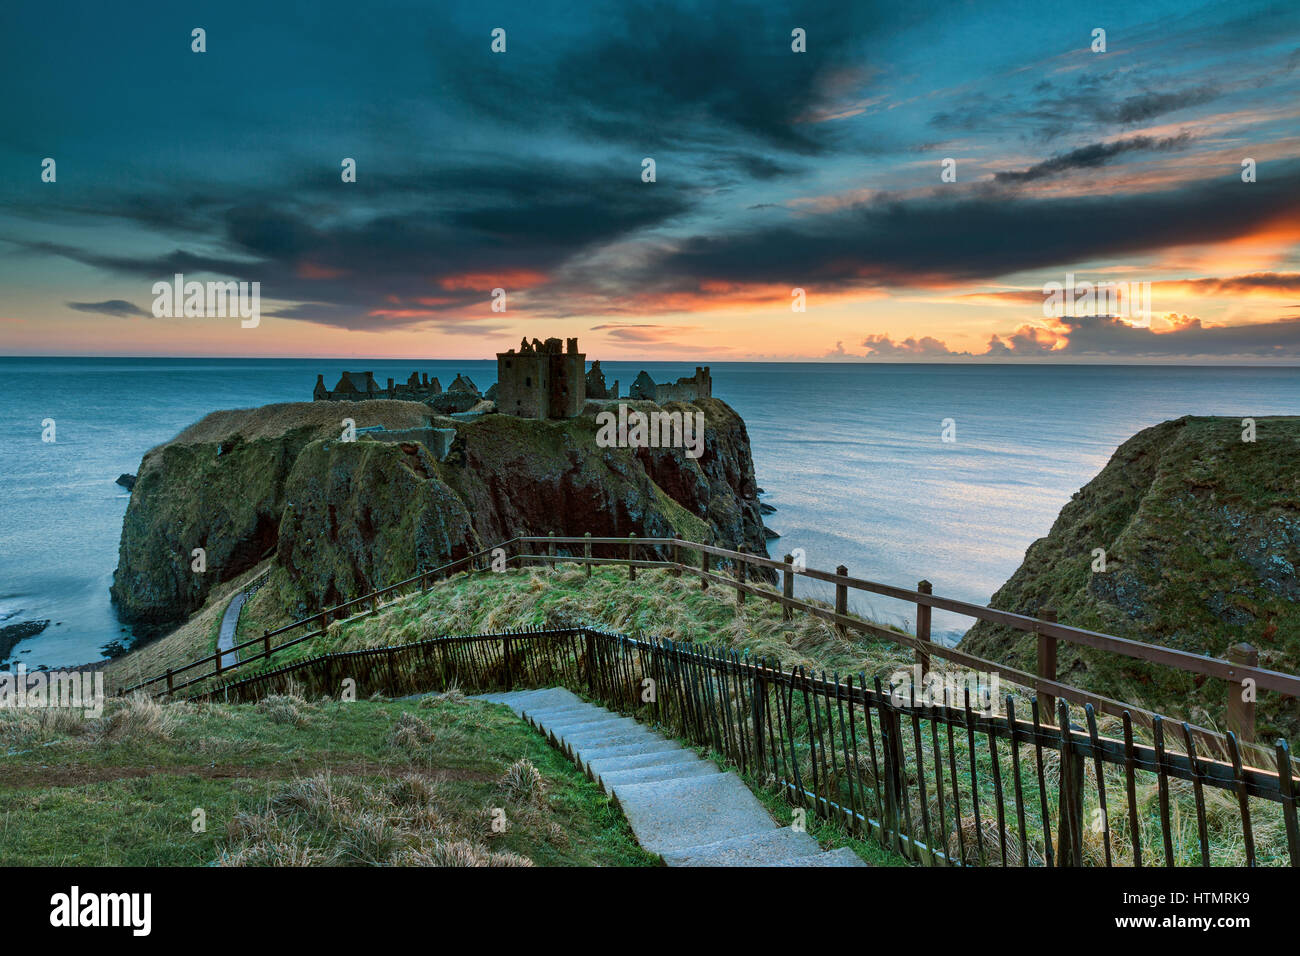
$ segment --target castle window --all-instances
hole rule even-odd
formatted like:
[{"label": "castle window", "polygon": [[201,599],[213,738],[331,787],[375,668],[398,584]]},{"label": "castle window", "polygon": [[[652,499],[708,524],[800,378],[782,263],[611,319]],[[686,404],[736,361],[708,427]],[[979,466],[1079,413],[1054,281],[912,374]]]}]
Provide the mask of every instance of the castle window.
[{"label": "castle window", "polygon": [[526,377],[525,382],[526,387],[531,387],[531,377]]}]

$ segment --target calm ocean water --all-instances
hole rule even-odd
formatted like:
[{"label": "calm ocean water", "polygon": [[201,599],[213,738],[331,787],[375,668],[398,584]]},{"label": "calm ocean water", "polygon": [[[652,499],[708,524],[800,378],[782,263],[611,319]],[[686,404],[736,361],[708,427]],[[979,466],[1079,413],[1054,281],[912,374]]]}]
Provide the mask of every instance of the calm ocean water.
[{"label": "calm ocean water", "polygon": [[[778,511],[765,520],[783,536],[769,546],[774,557],[801,546],[811,567],[831,569],[842,562],[856,575],[909,587],[927,577],[939,594],[983,603],[1018,566],[1028,545],[1048,531],[1061,506],[1104,465],[1118,444],[1143,427],[1186,414],[1252,416],[1300,413],[1300,371],[1288,368],[739,364],[714,364],[714,394],[732,404],[748,423],[759,482]],[[372,369],[379,380],[426,370],[446,383],[463,371],[485,390],[495,379],[495,362],[0,358],[0,480],[0,626],[45,617],[53,622],[42,635],[18,645],[16,658],[31,666],[76,664],[100,658],[99,646],[126,633],[113,613],[108,594],[128,493],[113,482],[122,472],[135,473],[143,453],[212,410],[308,399],[318,371],[332,384],[343,369]],[[693,372],[688,364],[601,362],[607,377],[628,385],[642,366],[658,380]],[[857,609],[896,623],[911,623],[911,608],[882,599]],[[965,620],[936,613],[935,632],[955,640]],[[956,443],[940,442],[941,421],[956,420]],[[57,443],[42,443],[42,419],[56,421]],[[825,597],[816,582],[799,581],[809,594]]]}]

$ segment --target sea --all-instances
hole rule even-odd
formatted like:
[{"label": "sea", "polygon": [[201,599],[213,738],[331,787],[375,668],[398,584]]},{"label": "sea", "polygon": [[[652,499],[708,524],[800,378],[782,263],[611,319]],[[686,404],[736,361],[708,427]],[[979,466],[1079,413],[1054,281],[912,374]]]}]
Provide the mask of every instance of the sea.
[{"label": "sea", "polygon": [[[1061,507],[1104,466],[1119,444],[1143,428],[1188,414],[1251,417],[1300,414],[1300,369],[1268,367],[720,363],[711,365],[715,395],[732,405],[747,423],[762,500],[777,510],[764,519],[781,536],[768,544],[774,558],[800,549],[808,567],[830,570],[843,563],[856,576],[908,588],[927,578],[937,594],[983,604],[1018,567],[1029,544],[1049,531]],[[145,452],[214,410],[310,399],[318,372],[332,386],[344,369],[404,380],[416,369],[448,383],[462,372],[484,390],[496,380],[493,361],[59,358],[0,358],[0,627],[48,618],[45,631],[18,644],[11,659],[32,668],[70,666],[101,659],[103,644],[132,637],[110,603],[109,590],[129,493],[114,480],[136,472]],[[608,381],[621,380],[623,392],[643,367],[659,382],[693,373],[694,364],[601,362]],[[911,626],[915,606],[863,596],[853,609],[885,622]],[[938,611],[933,622],[935,638],[955,644],[970,621]],[[799,593],[830,600],[829,586],[798,578]]]}]

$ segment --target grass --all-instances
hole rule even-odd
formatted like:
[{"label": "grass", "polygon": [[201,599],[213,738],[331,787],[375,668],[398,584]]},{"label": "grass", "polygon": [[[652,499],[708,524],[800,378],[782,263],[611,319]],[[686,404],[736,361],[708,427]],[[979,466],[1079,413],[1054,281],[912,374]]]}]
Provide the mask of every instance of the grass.
[{"label": "grass", "polygon": [[178,668],[199,658],[215,653],[222,615],[233,596],[266,569],[268,562],[263,562],[246,572],[214,588],[204,606],[184,623],[169,633],[104,665],[106,691],[113,694],[119,686],[129,686],[158,675],[169,668]]},{"label": "grass", "polygon": [[[593,625],[613,630],[730,647],[812,669],[884,676],[913,664],[912,652],[874,636],[849,640],[818,619],[797,613],[792,621],[782,621],[779,606],[751,598],[737,609],[732,590],[715,586],[700,592],[696,578],[644,570],[630,583],[623,569],[596,569],[589,578],[582,569],[565,565],[555,571],[535,569],[457,578],[423,594],[395,602],[375,614],[333,626],[322,642],[300,654],[402,643],[450,633],[488,632],[518,627]],[[952,747],[963,797],[962,820],[947,820],[952,853],[957,851],[956,829],[960,827],[967,846],[967,862],[975,862],[977,839],[984,839],[986,859],[999,860],[992,759],[986,740],[976,737],[976,784],[983,813],[978,828],[972,811],[969,743],[958,733]],[[1245,865],[1244,843],[1235,795],[1206,787],[1204,797],[1214,865]],[[1170,780],[1174,858],[1181,866],[1200,863],[1192,785]],[[1125,783],[1121,767],[1105,767],[1112,856],[1119,865],[1132,862]],[[1156,776],[1138,771],[1136,799],[1145,863],[1163,862]],[[1029,862],[1043,862],[1043,830],[1033,747],[1021,745],[1020,760]],[[1277,804],[1251,800],[1256,851],[1262,864],[1285,862],[1286,834]],[[1008,857],[1014,863],[1020,856],[1009,743],[1000,743],[998,757],[1009,837]],[[916,788],[917,756],[909,734],[905,734],[904,754],[914,821],[921,821],[919,794]],[[1104,830],[1086,826],[1082,850],[1087,864],[1104,864]],[[1101,819],[1094,766],[1085,766],[1084,815],[1090,823]],[[1056,814],[1057,754],[1043,752],[1051,813]],[[932,780],[933,754],[927,741],[922,758],[930,782],[927,808],[937,829],[938,809]],[[1003,683],[1003,694],[1010,692],[1023,719],[1030,711],[1031,693]],[[1121,721],[1099,714],[1099,733],[1121,739]],[[876,783],[865,766],[858,769],[858,784],[870,793]],[[805,779],[811,777],[810,752],[805,744],[799,753]],[[849,804],[847,770],[837,779],[844,805]],[[777,807],[786,804],[783,795],[765,790]],[[934,669],[942,673],[953,668],[936,660]],[[1149,741],[1142,728],[1135,728],[1136,739]],[[1071,718],[1083,724],[1082,712],[1073,712]],[[867,743],[859,740],[865,764]],[[945,741],[941,759],[948,761]]]},{"label": "grass", "polygon": [[[288,865],[321,864],[464,865],[652,865],[615,805],[538,734],[504,709],[452,693],[416,701],[307,701],[290,693],[249,705],[160,704],[139,697],[111,700],[98,720],[67,711],[0,712],[0,806],[0,865]],[[202,810],[206,827],[195,832],[196,810]]]},{"label": "grass", "polygon": [[[884,676],[912,664],[912,652],[878,637],[847,639],[819,619],[797,613],[792,621],[783,621],[778,606],[752,598],[737,608],[734,590],[716,586],[701,592],[696,578],[656,570],[639,572],[636,582],[627,581],[625,569],[598,568],[590,576],[574,565],[553,570],[531,569],[456,577],[427,592],[395,600],[375,613],[332,625],[325,637],[277,655],[273,666],[330,651],[393,645],[448,634],[488,632],[525,627],[591,625],[612,630],[729,647],[816,670]],[[958,733],[952,748],[963,798],[962,819],[948,819],[949,847],[956,853],[958,827],[965,838],[968,862],[974,862],[977,838],[984,840],[987,859],[999,860],[994,819],[993,763],[986,740],[976,739],[976,774],[971,778],[969,743]],[[1244,865],[1244,846],[1235,796],[1206,787],[1205,798],[1214,864]],[[1190,784],[1170,780],[1175,860],[1181,864],[1199,864],[1195,803]],[[1145,863],[1163,862],[1156,777],[1138,771],[1137,804]],[[1043,830],[1033,747],[1022,746],[1020,756],[1029,862],[1043,860]],[[1109,766],[1105,771],[1113,858],[1119,863],[1132,862],[1123,771]],[[1277,805],[1251,800],[1256,849],[1263,864],[1285,860],[1285,835]],[[998,748],[1011,862],[1020,858],[1009,744],[1002,742]],[[917,756],[909,734],[903,736],[913,820],[922,819],[916,782]],[[1085,821],[1096,821],[1100,807],[1092,762],[1085,767]],[[1087,826],[1084,835],[1085,863],[1104,863],[1103,831]],[[933,757],[928,742],[921,756],[927,772],[929,814],[937,825],[938,809],[933,784]],[[1056,813],[1057,754],[1044,751],[1049,807]],[[856,769],[855,787],[872,794],[876,783],[865,763],[867,742],[859,739],[864,764]],[[772,807],[785,806],[784,795],[765,789],[772,781],[752,781]],[[1103,736],[1122,737],[1119,721],[1100,715],[1098,728]],[[1029,693],[1006,684],[1022,717],[1029,713]],[[805,779],[811,778],[807,743],[797,748]],[[835,781],[847,806],[849,770],[843,769]],[[977,789],[983,812],[978,828],[971,807],[971,795]],[[934,669],[945,672],[950,666],[936,660]],[[872,838],[864,845],[883,853]],[[796,726],[805,719],[796,711]]]},{"label": "grass", "polygon": [[590,576],[577,566],[561,566],[558,570],[530,569],[460,576],[421,593],[383,605],[377,613],[334,623],[323,637],[274,655],[273,666],[328,652],[407,643],[449,634],[486,633],[510,628],[588,626],[679,641],[717,644],[811,668],[886,675],[912,663],[911,653],[882,638],[847,639],[822,620],[801,614],[784,622],[778,606],[752,597],[737,609],[734,590],[713,586],[702,592],[696,578],[660,570],[640,571],[636,582],[628,582],[625,570],[611,567],[595,568]]}]

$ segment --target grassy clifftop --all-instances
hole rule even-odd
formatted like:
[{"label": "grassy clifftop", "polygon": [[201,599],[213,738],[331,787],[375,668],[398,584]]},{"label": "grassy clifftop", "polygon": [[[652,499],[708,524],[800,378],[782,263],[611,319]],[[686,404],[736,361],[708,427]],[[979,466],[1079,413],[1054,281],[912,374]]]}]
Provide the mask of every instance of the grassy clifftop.
[{"label": "grassy clifftop", "polygon": [[[596,442],[595,404],[582,417],[561,421],[536,421],[495,414],[468,421],[437,417],[425,404],[403,402],[299,403],[214,413],[145,455],[125,518],[112,594],[125,619],[159,626],[181,621],[199,609],[223,585],[272,555],[294,591],[289,612],[301,616],[521,534],[667,537],[677,534],[766,553],[748,438],[742,419],[723,402],[711,398],[697,404],[706,422],[702,456],[690,459],[679,449],[602,447]],[[344,416],[357,424],[403,428],[432,424],[455,431],[449,452],[439,459],[418,441],[339,440]],[[206,552],[206,571],[191,564],[195,548]]]},{"label": "grassy clifftop", "polygon": [[[1028,548],[1024,563],[990,601],[995,608],[1033,614],[1048,606],[1057,609],[1060,622],[1217,657],[1241,641],[1258,648],[1261,666],[1293,673],[1300,669],[1300,444],[1300,417],[1258,418],[1255,442],[1244,441],[1241,419],[1184,417],[1145,430],[1120,446],[1106,467],[1066,505],[1048,535]],[[1212,726],[1224,726],[1226,684],[1061,643],[1059,670],[1070,683]],[[960,646],[967,651],[1034,669],[1034,638],[981,622],[970,630]],[[1260,734],[1295,737],[1300,725],[1297,702],[1263,693],[1258,703]],[[1104,549],[1105,571],[1101,567],[1095,549]]]},{"label": "grassy clifftop", "polygon": [[[140,698],[110,701],[100,719],[62,710],[4,711],[0,721],[0,865],[395,865],[474,866],[653,865],[615,805],[539,734],[501,707],[450,694],[418,701],[307,701],[290,694],[267,698],[254,705],[160,704]],[[195,829],[195,808],[202,811],[202,829]],[[493,828],[494,814],[507,825]]]}]

